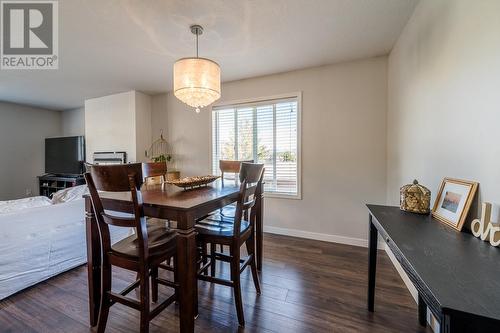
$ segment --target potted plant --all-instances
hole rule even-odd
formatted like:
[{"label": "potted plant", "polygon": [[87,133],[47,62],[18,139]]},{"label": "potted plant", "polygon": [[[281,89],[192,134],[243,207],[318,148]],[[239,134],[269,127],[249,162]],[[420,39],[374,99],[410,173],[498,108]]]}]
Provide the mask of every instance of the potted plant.
[{"label": "potted plant", "polygon": [[171,161],[172,160],[172,156],[169,154],[161,154],[157,156],[151,158],[153,162],[167,162],[167,163]]}]

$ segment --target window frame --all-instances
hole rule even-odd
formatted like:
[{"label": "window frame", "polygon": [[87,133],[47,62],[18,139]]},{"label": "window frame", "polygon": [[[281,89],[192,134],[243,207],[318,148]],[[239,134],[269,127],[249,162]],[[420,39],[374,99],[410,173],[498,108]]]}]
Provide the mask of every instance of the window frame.
[{"label": "window frame", "polygon": [[259,104],[269,102],[275,103],[276,101],[288,99],[297,99],[297,194],[288,194],[276,192],[264,192],[264,197],[275,198],[298,200],[302,200],[302,91],[298,92],[294,92],[263,97],[241,99],[235,100],[223,101],[213,104],[210,109],[210,119],[209,123],[210,127],[210,140],[209,138],[210,146],[209,155],[210,166],[210,170],[213,170],[212,167],[214,163],[213,158],[213,134],[213,125],[212,120],[213,108],[220,108],[225,107],[229,108],[247,104]]}]

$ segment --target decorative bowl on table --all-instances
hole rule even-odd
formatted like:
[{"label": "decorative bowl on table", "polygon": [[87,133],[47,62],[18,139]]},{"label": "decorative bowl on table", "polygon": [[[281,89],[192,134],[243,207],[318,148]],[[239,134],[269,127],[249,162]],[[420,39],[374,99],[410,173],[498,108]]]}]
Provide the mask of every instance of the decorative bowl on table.
[{"label": "decorative bowl on table", "polygon": [[167,182],[166,183],[174,185],[182,188],[185,189],[197,187],[205,186],[213,182],[217,179],[221,177],[219,176],[212,175],[208,175],[206,176],[202,176],[186,177],[181,179],[171,180],[167,180]]}]

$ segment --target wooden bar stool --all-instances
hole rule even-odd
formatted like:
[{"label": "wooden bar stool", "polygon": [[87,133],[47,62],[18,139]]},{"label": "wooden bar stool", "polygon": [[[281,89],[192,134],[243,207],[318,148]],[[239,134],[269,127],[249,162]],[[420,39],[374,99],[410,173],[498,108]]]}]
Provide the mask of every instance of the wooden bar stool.
[{"label": "wooden bar stool", "polygon": [[[145,333],[149,331],[149,322],[177,298],[178,285],[158,277],[158,266],[169,257],[176,258],[176,233],[168,228],[164,224],[147,224],[144,214],[143,205],[140,187],[143,182],[141,164],[114,165],[87,165],[88,172],[84,175],[88,186],[95,215],[99,230],[99,235],[102,248],[101,295],[101,302],[97,333],[104,333],[110,307],[117,302],[140,311],[140,332]],[[133,204],[129,216],[114,214],[104,208],[101,198],[102,192],[128,192]],[[112,265],[137,272],[137,280],[118,294],[111,291],[112,276],[111,271]],[[150,311],[150,302],[149,279],[151,275],[152,299],[155,303],[158,298],[158,283],[174,288],[174,294],[169,297]],[[111,244],[109,226],[135,228],[135,235],[127,237],[115,244]],[[133,299],[125,296],[138,286],[140,286],[140,300]]]},{"label": "wooden bar stool", "polygon": [[[245,325],[241,293],[240,274],[246,267],[250,265],[255,288],[260,295],[260,286],[255,257],[255,237],[254,228],[256,217],[255,205],[257,197],[261,194],[264,165],[242,162],[240,172],[242,180],[234,217],[230,222],[226,217],[221,218],[210,216],[198,222],[195,226],[198,233],[198,239],[202,247],[203,264],[198,273],[198,279],[233,287],[238,320],[241,326]],[[216,260],[229,262],[231,267],[231,279],[227,280],[215,277]],[[229,255],[216,252],[216,244],[229,246]],[[240,248],[245,243],[248,254],[248,258],[241,258]],[[210,255],[203,250],[210,243]],[[249,220],[243,219],[246,214],[250,209]],[[207,272],[210,267],[210,276]]]},{"label": "wooden bar stool", "polygon": [[238,178],[236,177],[240,172],[241,164],[244,163],[254,163],[254,161],[252,160],[245,160],[241,161],[237,160],[220,160],[219,163],[219,168],[221,172],[221,179],[223,187],[224,185],[225,174],[230,173],[234,174],[235,178],[234,181],[236,186],[238,182]]},{"label": "wooden bar stool", "polygon": [[[219,160],[219,168],[221,172],[221,182],[223,187],[225,183],[225,175],[228,173],[234,174],[234,180],[235,186],[243,180],[240,174],[240,170],[242,163],[254,163],[254,160],[247,160],[243,161],[235,160]],[[231,224],[234,218],[236,208],[235,204],[231,204],[221,208],[220,208],[218,212],[212,213],[217,215],[218,217],[223,218],[228,217],[227,222]],[[220,251],[224,253],[224,249],[223,245],[220,245]],[[245,218],[249,218],[246,215]]]},{"label": "wooden bar stool", "polygon": [[[240,174],[241,163],[254,163],[254,161],[252,160],[238,161],[240,160],[219,160],[219,168],[221,172],[221,177],[222,187],[225,183],[225,176],[228,172],[234,174],[234,181],[235,185],[242,181]],[[219,212],[222,216],[229,216],[234,217],[235,210],[236,206],[232,204],[220,209]]]},{"label": "wooden bar stool", "polygon": [[142,163],[142,175],[144,179],[144,183],[145,182],[150,178],[157,177],[161,177],[162,182],[166,181],[167,167],[167,166],[166,162],[145,162],[147,163]]},{"label": "wooden bar stool", "polygon": [[[146,162],[142,164],[142,174],[144,182],[147,186],[147,180],[156,177],[160,177],[162,182],[166,182],[167,166],[166,162]],[[159,223],[163,221],[167,223],[168,227],[171,227],[170,220],[162,220],[154,218],[148,218],[148,222],[149,221],[153,220]]]},{"label": "wooden bar stool", "polygon": [[[147,184],[147,180],[154,177],[161,177],[161,181],[164,182],[166,181],[167,168],[167,164],[163,161],[164,162],[146,162],[142,163],[142,174],[144,182]],[[171,220],[166,220],[155,218],[147,218],[148,222],[159,223],[165,223],[170,229],[172,226]],[[167,265],[160,265],[160,267],[173,272],[173,268],[171,265],[171,258],[167,258]]]}]

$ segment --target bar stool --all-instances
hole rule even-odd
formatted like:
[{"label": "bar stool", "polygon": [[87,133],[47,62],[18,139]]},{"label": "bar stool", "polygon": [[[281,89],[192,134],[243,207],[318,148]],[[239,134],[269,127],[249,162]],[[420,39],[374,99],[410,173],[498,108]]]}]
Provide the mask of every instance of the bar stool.
[{"label": "bar stool", "polygon": [[[261,194],[262,182],[264,171],[264,165],[242,162],[240,172],[242,180],[233,220],[227,218],[210,216],[198,222],[195,227],[202,250],[202,266],[198,272],[198,279],[233,287],[238,320],[241,326],[245,325],[241,293],[240,274],[246,267],[250,265],[254,284],[258,294],[260,294],[260,284],[256,266],[255,251],[255,237],[254,228],[256,217],[255,202]],[[216,261],[230,262],[231,272],[230,280],[215,277]],[[216,252],[216,244],[229,246],[229,255]],[[245,243],[248,254],[248,258],[241,258],[240,248]],[[210,254],[206,254],[206,247],[210,243]],[[249,219],[242,219],[246,214],[250,210]],[[207,274],[210,267],[210,275]]]},{"label": "bar stool", "polygon": [[[112,165],[87,165],[88,172],[84,175],[88,186],[99,230],[100,241],[102,246],[101,294],[101,305],[99,315],[97,333],[104,333],[110,307],[117,302],[140,311],[140,332],[145,333],[149,332],[149,322],[163,310],[177,299],[178,284],[166,280],[158,277],[158,268],[160,264],[170,257],[176,258],[176,232],[159,223],[146,223],[140,187],[143,181],[141,164]],[[102,191],[109,192],[128,192],[133,204],[130,216],[116,215],[105,209],[101,200]],[[112,275],[111,271],[112,265],[137,272],[137,280],[119,293],[111,292]],[[158,284],[165,285],[174,289],[174,294],[169,297],[150,311],[150,302],[149,279],[151,275],[152,301],[157,303],[158,297]],[[109,226],[134,228],[136,234],[125,238],[115,244],[111,244]],[[140,287],[140,300],[133,299],[125,296],[138,286]]]}]

